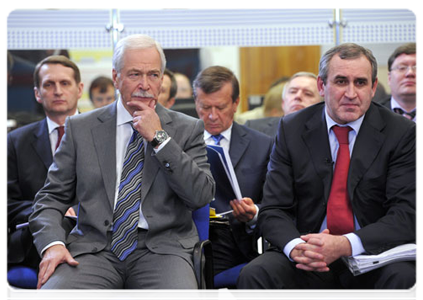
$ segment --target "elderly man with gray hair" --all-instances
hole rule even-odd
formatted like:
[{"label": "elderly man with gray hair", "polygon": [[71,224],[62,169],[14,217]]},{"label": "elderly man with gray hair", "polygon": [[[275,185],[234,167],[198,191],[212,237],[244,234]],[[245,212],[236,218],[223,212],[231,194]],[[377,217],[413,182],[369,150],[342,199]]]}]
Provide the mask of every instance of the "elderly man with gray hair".
[{"label": "elderly man with gray hair", "polygon": [[[42,257],[37,288],[54,289],[72,289],[76,288],[99,289],[159,289],[198,288],[194,273],[192,257],[194,245],[200,239],[192,219],[192,212],[212,201],[215,187],[209,168],[203,136],[204,126],[202,121],[165,109],[157,103],[166,63],[162,48],[156,41],[146,35],[131,35],[117,42],[113,59],[113,81],[120,94],[119,99],[108,106],[67,119],[65,136],[48,174],[46,184],[36,196],[33,213],[30,217],[30,228],[33,234],[35,246]],[[67,208],[74,204],[79,199],[78,219],[75,228],[67,235],[61,226],[61,221]]]}]

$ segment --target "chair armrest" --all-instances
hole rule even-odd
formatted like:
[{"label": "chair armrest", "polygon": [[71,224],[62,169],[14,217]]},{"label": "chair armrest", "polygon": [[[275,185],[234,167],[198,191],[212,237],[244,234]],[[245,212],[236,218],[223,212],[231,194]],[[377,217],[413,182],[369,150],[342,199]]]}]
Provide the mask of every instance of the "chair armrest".
[{"label": "chair armrest", "polygon": [[194,270],[198,285],[199,289],[214,289],[214,277],[213,262],[212,245],[209,240],[204,240],[196,243],[194,247],[193,259],[194,265]]}]

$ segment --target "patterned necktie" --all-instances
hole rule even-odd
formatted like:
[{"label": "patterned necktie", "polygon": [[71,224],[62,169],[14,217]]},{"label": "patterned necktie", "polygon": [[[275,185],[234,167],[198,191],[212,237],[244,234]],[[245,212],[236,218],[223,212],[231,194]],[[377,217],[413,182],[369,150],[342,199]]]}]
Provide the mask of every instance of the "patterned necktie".
[{"label": "patterned necktie", "polygon": [[120,183],[118,197],[113,219],[113,230],[111,246],[111,250],[122,262],[126,259],[128,255],[136,249],[138,242],[138,227],[142,179],[142,174],[144,159],[144,146],[143,139],[135,129],[129,142],[126,153],[122,170]]},{"label": "patterned necktie", "polygon": [[55,128],[58,130],[58,137],[55,149],[56,149],[56,151],[59,146],[62,138],[64,134],[64,126],[60,126]]},{"label": "patterned necktie", "polygon": [[411,120],[413,120],[416,115],[416,110],[415,110],[411,112],[405,112],[403,109],[399,108],[394,108],[394,112],[400,114],[405,117]]},{"label": "patterned necktie", "polygon": [[331,234],[340,235],[354,231],[354,222],[352,208],[348,195],[347,182],[350,159],[348,134],[351,129],[350,127],[340,127],[335,125],[332,129],[336,136],[339,143],[339,147],[335,167],[327,209],[327,227],[330,231]]},{"label": "patterned necktie", "polygon": [[223,139],[223,135],[219,134],[217,135],[213,135],[211,136],[215,143],[215,145],[220,145],[220,141]]}]

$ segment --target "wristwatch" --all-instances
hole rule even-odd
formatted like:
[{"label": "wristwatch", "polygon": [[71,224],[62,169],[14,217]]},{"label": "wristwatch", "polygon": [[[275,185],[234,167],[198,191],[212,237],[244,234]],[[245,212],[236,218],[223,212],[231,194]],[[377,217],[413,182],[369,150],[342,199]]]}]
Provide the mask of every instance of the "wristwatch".
[{"label": "wristwatch", "polygon": [[151,140],[151,144],[153,147],[154,148],[163,143],[168,138],[168,134],[163,130],[156,130],[155,135],[152,141]]}]

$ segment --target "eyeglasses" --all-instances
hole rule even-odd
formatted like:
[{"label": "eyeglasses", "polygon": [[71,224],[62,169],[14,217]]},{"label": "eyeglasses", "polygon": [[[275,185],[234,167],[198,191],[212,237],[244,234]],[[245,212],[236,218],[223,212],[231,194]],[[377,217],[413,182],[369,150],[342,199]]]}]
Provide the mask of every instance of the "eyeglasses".
[{"label": "eyeglasses", "polygon": [[404,65],[400,65],[400,66],[392,68],[391,71],[394,71],[395,70],[399,72],[400,73],[404,73],[408,72],[409,69],[411,69],[415,74],[416,70],[416,65],[410,66]]}]

